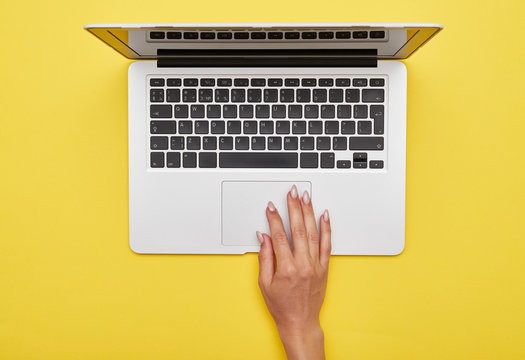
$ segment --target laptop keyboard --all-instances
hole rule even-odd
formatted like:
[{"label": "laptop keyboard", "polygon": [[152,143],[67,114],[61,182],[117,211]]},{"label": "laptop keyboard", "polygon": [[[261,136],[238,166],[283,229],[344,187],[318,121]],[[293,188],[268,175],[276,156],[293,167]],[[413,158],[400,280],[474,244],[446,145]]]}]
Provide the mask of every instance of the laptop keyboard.
[{"label": "laptop keyboard", "polygon": [[210,169],[227,168],[326,169],[383,169],[385,165],[385,121],[386,77],[370,76],[326,77],[226,77],[154,76],[148,77],[148,95],[150,139],[149,168],[183,169],[188,168]]}]

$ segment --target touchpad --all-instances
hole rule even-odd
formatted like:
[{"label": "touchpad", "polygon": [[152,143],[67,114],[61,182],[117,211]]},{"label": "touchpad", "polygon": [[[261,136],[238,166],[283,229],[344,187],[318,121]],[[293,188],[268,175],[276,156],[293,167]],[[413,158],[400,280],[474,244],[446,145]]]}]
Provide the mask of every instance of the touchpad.
[{"label": "touchpad", "polygon": [[266,208],[269,201],[272,201],[281,215],[286,230],[289,234],[289,226],[287,204],[287,194],[294,183],[297,187],[299,192],[299,196],[306,190],[311,194],[311,182],[261,181],[250,181],[248,182],[226,181],[222,183],[222,241],[223,245],[250,245],[259,245],[255,234],[256,230],[270,234],[266,216]]}]

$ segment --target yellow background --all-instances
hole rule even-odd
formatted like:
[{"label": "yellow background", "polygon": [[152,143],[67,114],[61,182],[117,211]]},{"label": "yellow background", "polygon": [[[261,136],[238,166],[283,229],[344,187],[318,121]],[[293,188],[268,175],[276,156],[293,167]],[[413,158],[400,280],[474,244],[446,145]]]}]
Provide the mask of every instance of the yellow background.
[{"label": "yellow background", "polygon": [[290,21],[394,21],[439,22],[446,29],[406,62],[408,69],[408,107],[406,251],[398,257],[338,257],[332,259],[326,300],[322,314],[329,359],[525,359],[525,208],[524,5],[520,0],[440,1],[137,1],[0,1],[0,359],[268,359],[284,357],[274,325],[266,310],[256,284],[257,260],[254,254],[239,256],[138,256],[128,248],[127,103],[127,69],[129,62],[81,28],[84,24],[100,22]]}]

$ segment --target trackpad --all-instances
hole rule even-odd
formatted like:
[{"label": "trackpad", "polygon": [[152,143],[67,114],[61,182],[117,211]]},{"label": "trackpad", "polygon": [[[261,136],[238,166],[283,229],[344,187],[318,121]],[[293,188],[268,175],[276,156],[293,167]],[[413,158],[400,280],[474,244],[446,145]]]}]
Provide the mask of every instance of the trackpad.
[{"label": "trackpad", "polygon": [[226,181],[222,183],[222,245],[229,245],[255,246],[259,245],[254,232],[259,231],[269,233],[269,229],[265,213],[268,201],[272,201],[281,215],[285,228],[289,233],[289,224],[286,198],[289,191],[294,183],[297,187],[300,195],[306,190],[311,194],[311,183],[309,182],[264,181],[258,182],[257,181],[249,182]]}]

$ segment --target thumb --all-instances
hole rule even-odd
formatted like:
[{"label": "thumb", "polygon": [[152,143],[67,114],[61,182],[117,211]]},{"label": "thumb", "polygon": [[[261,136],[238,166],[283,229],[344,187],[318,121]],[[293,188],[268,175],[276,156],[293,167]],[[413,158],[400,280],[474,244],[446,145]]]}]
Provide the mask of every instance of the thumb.
[{"label": "thumb", "polygon": [[274,274],[274,253],[271,239],[267,234],[262,234],[257,230],[257,237],[261,245],[258,257],[259,261],[259,285],[261,286],[270,284],[273,278]]}]

